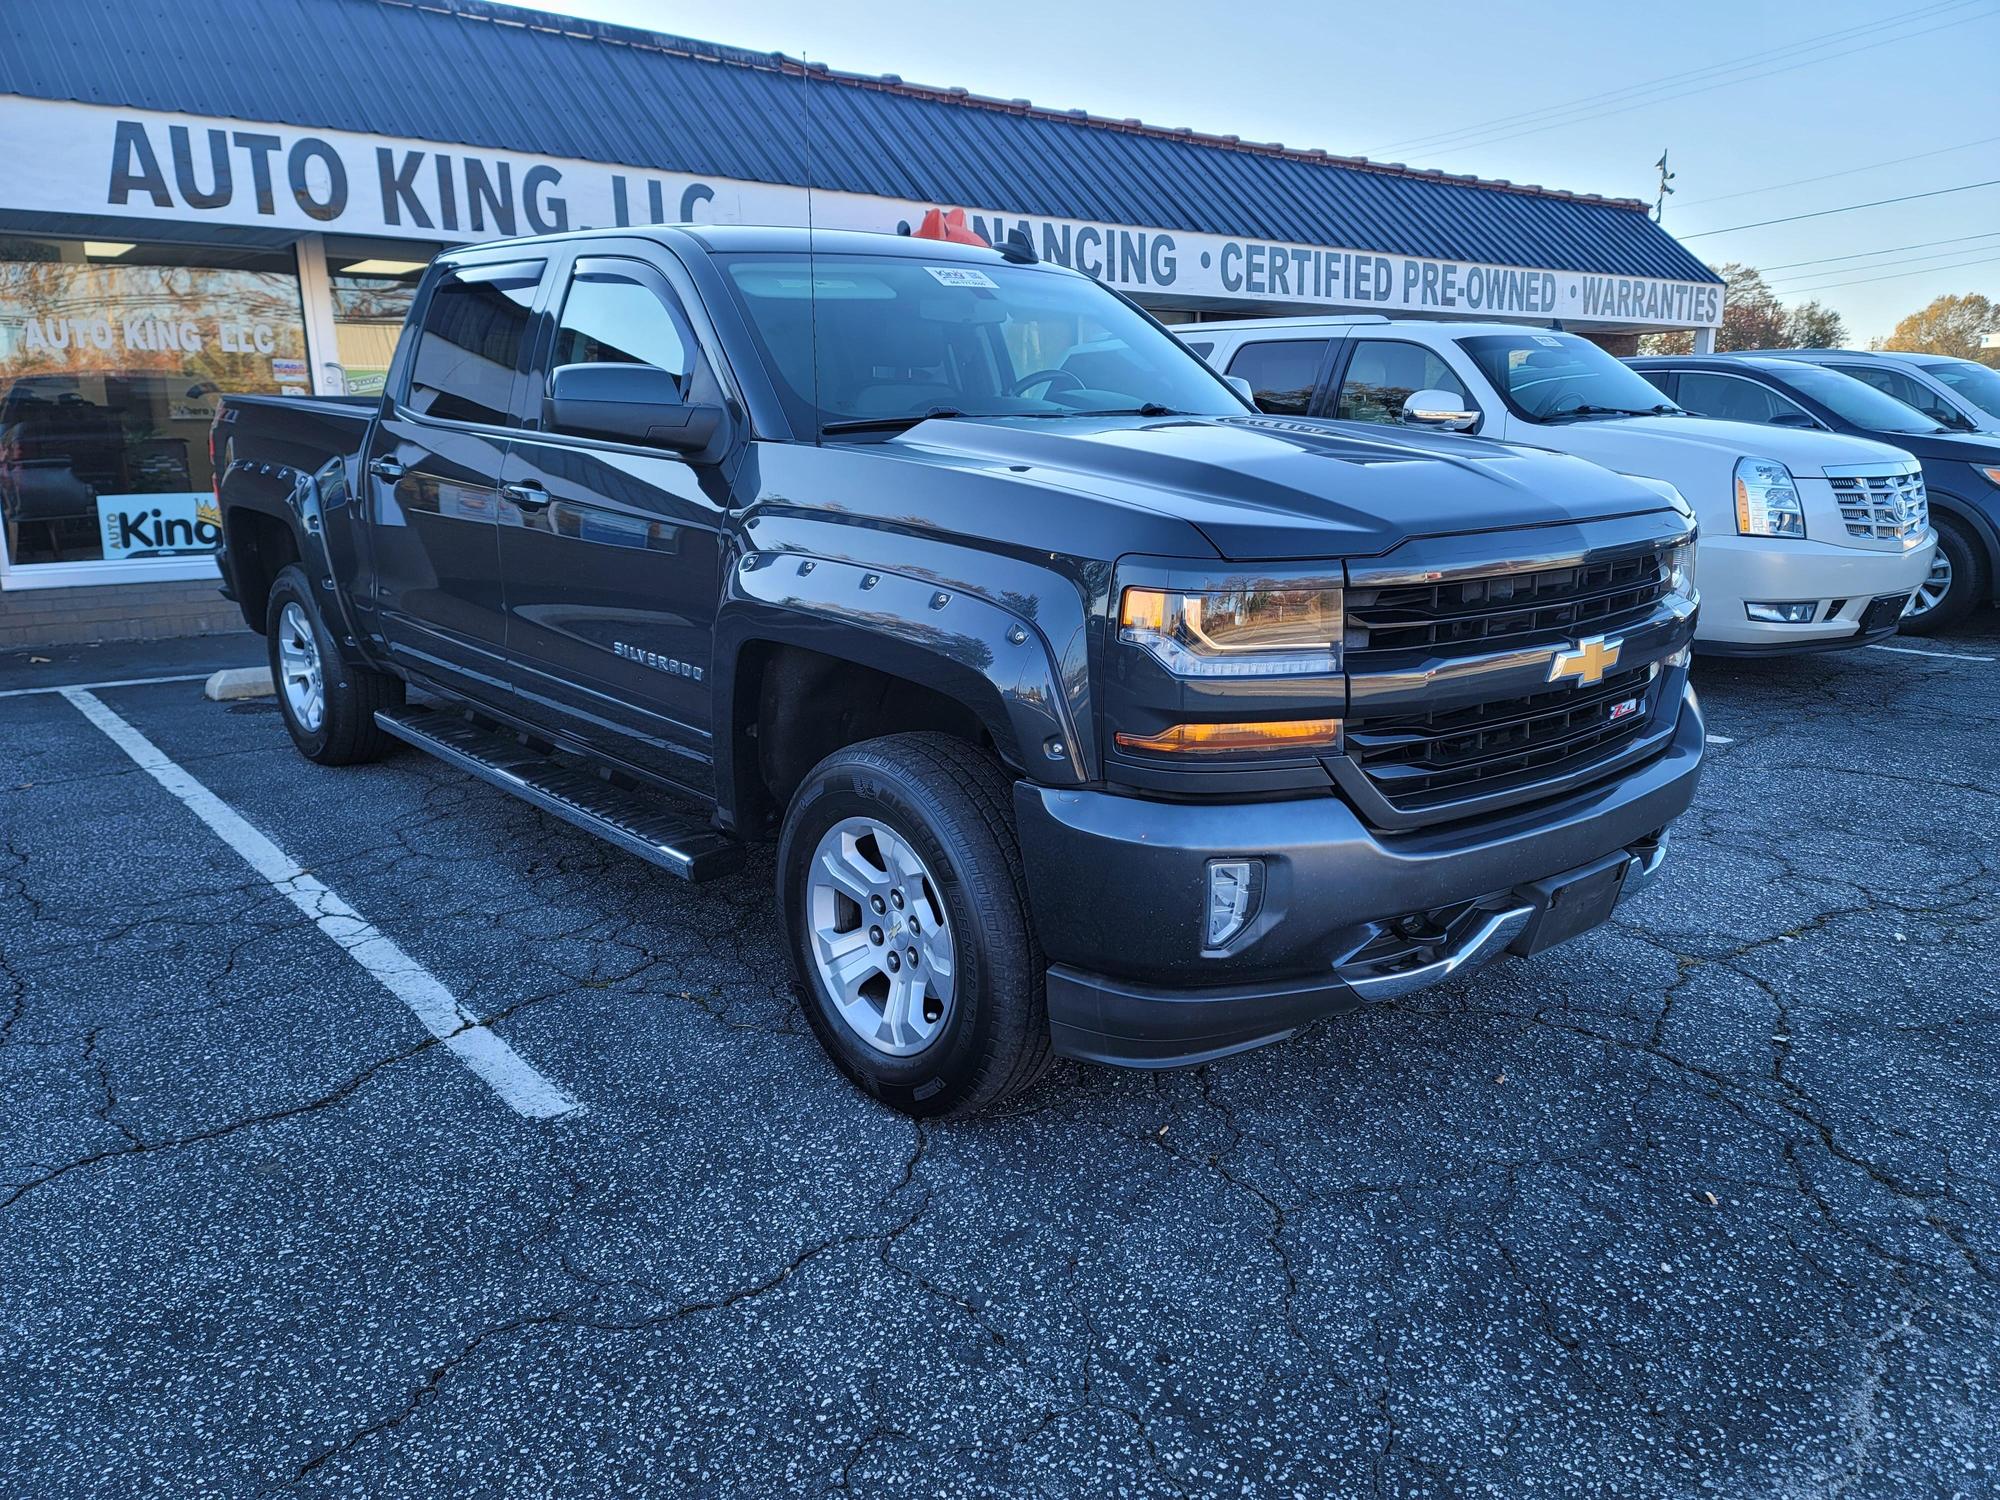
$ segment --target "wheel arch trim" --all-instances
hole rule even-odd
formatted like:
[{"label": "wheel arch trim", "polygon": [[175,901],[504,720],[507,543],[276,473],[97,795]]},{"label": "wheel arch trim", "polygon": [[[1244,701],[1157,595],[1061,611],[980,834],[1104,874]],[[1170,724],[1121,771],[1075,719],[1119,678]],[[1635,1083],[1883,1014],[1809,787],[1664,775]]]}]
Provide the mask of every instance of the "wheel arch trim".
[{"label": "wheel arch trim", "polygon": [[739,660],[746,650],[760,644],[794,645],[935,688],[970,708],[1007,756],[1037,779],[1055,784],[1082,784],[1091,777],[1091,746],[1074,719],[1056,664],[1057,654],[1033,620],[973,593],[902,573],[789,551],[745,553],[733,568],[717,620],[716,724],[734,723]]}]

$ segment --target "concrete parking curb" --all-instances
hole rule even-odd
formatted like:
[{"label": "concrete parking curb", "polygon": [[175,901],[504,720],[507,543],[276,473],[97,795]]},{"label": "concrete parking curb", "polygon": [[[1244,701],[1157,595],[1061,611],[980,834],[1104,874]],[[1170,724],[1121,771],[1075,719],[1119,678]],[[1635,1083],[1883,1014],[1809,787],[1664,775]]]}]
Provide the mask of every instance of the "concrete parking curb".
[{"label": "concrete parking curb", "polygon": [[272,695],[275,691],[272,675],[267,667],[245,667],[217,671],[206,679],[203,690],[206,697],[215,702]]}]

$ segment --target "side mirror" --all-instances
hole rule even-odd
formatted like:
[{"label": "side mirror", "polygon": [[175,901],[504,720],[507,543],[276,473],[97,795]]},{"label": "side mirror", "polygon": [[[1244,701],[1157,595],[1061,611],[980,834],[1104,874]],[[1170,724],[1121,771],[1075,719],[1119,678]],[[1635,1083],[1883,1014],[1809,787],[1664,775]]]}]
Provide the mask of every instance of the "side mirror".
[{"label": "side mirror", "polygon": [[1452,432],[1467,431],[1478,423],[1481,414],[1476,410],[1468,410],[1461,398],[1439,389],[1427,389],[1414,392],[1402,404],[1400,419],[1405,424]]},{"label": "side mirror", "polygon": [[553,372],[544,406],[544,428],[554,432],[622,441],[693,454],[708,448],[723,427],[725,413],[720,405],[687,403],[674,376],[658,367],[629,363],[593,363],[558,366]]},{"label": "side mirror", "polygon": [[1247,379],[1239,376],[1227,375],[1222,376],[1226,384],[1249,405],[1254,408],[1258,405],[1253,387]]}]

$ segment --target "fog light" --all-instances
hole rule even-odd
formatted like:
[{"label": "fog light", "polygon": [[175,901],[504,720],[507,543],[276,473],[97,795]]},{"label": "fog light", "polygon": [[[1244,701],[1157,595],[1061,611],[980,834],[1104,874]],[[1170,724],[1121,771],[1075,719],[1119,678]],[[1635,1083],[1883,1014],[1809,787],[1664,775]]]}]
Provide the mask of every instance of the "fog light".
[{"label": "fog light", "polygon": [[1811,623],[1818,608],[1817,601],[1793,602],[1761,602],[1749,601],[1745,605],[1748,617],[1752,622],[1786,624]]},{"label": "fog light", "polygon": [[1255,915],[1258,903],[1261,868],[1259,860],[1211,860],[1207,866],[1208,882],[1205,947],[1210,950],[1219,949],[1240,933]]}]

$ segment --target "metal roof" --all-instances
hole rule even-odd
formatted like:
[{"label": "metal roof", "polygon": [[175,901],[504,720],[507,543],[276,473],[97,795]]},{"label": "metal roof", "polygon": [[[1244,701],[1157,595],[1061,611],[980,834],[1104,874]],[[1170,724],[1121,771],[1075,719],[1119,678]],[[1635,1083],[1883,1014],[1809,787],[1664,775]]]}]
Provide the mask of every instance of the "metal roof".
[{"label": "metal roof", "polygon": [[839,73],[784,57],[476,0],[8,0],[0,9],[0,93],[431,140],[706,176],[799,185],[810,171],[813,187],[970,208],[1520,266],[1710,282],[1720,279],[1630,201],[1571,194],[1052,110],[884,77]]}]

